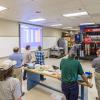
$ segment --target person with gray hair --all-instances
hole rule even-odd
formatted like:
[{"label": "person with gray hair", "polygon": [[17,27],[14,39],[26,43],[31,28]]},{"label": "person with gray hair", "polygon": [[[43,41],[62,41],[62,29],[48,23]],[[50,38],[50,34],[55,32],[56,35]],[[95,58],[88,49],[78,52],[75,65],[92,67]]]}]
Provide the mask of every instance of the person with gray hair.
[{"label": "person with gray hair", "polygon": [[61,87],[62,87],[62,91],[66,98],[66,100],[78,100],[79,89],[78,80],[78,75],[81,75],[83,79],[91,89],[92,85],[93,86],[92,84],[88,82],[88,80],[85,75],[81,65],[79,61],[74,59],[75,55],[73,52],[70,52],[68,58],[63,58],[60,63],[61,75],[62,82]]},{"label": "person with gray hair", "polygon": [[7,60],[3,62],[0,64],[0,100],[22,100],[21,97],[21,85],[20,81],[16,78],[13,78],[12,73],[13,75],[13,67],[16,63],[16,62],[9,60]]},{"label": "person with gray hair", "polygon": [[95,68],[95,82],[98,94],[98,97],[96,97],[96,100],[100,100],[100,49],[98,49],[96,53],[97,54],[97,58],[95,58],[92,62],[92,67]]},{"label": "person with gray hair", "polygon": [[67,48],[66,43],[66,41],[63,35],[62,37],[58,39],[57,44],[58,47],[63,49],[63,55],[67,54],[66,53]]},{"label": "person with gray hair", "polygon": [[69,53],[74,53],[75,55],[75,59],[79,59],[79,56],[80,44],[77,44],[79,43],[74,41],[74,43],[70,50],[69,49]]},{"label": "person with gray hair", "polygon": [[76,53],[74,52],[69,52],[69,55],[68,56],[74,59],[75,59],[76,55]]}]

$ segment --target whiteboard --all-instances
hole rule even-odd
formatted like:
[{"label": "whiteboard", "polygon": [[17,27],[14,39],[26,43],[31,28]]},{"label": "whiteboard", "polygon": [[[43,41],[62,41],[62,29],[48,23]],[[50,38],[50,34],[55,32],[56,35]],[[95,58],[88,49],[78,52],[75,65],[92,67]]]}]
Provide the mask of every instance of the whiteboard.
[{"label": "whiteboard", "polygon": [[19,37],[0,37],[0,57],[4,57],[9,56],[12,52],[13,54],[13,48],[15,47],[19,47]]},{"label": "whiteboard", "polygon": [[57,43],[58,37],[43,37],[43,49],[47,49],[52,47],[56,45]]}]

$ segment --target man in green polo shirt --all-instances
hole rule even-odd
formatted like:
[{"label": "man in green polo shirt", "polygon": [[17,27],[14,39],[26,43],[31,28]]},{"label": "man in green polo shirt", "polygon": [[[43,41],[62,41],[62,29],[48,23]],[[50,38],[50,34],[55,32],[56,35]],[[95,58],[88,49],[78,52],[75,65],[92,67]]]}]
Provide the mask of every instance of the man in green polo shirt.
[{"label": "man in green polo shirt", "polygon": [[69,54],[68,58],[64,58],[61,60],[60,67],[61,71],[62,85],[62,91],[64,94],[66,98],[66,100],[78,100],[78,96],[79,90],[78,81],[77,83],[78,79],[78,75],[81,75],[83,79],[87,84],[89,87],[92,87],[92,84],[89,83],[88,80],[84,74],[84,72],[81,65],[79,61],[75,60],[74,59],[75,55],[73,52]]}]

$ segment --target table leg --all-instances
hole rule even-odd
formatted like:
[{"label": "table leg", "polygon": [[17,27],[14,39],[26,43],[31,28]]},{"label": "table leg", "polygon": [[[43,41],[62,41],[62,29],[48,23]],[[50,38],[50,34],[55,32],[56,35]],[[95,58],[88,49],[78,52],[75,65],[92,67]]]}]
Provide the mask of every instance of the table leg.
[{"label": "table leg", "polygon": [[29,90],[36,86],[36,84],[37,86],[40,81],[40,75],[38,74],[34,74],[30,72],[27,72],[27,90]]},{"label": "table leg", "polygon": [[85,86],[81,85],[81,100],[84,100],[84,87]]}]

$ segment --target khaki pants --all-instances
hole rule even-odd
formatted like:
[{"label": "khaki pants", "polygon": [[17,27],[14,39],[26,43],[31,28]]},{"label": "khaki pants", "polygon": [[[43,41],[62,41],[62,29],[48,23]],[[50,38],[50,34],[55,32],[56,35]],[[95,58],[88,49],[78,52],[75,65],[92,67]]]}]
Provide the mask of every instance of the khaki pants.
[{"label": "khaki pants", "polygon": [[22,68],[16,68],[18,69],[14,69],[13,73],[13,77],[17,78],[17,80],[18,78],[20,82],[22,85]]},{"label": "khaki pants", "polygon": [[[100,73],[95,72],[95,84],[96,84],[97,92],[98,92],[98,96],[100,98]],[[100,100],[100,99],[99,100]]]},{"label": "khaki pants", "polygon": [[90,44],[85,44],[85,53],[86,55],[90,55]]}]

